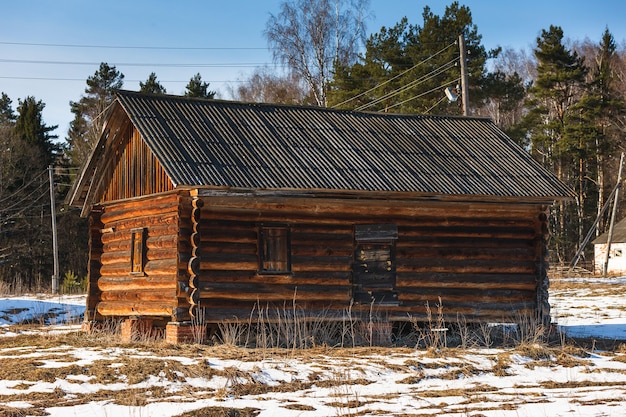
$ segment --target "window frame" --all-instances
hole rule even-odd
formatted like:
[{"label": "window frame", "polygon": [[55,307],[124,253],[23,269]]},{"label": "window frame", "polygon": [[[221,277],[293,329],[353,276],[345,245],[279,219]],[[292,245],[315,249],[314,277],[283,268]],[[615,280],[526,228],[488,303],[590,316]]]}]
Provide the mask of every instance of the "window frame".
[{"label": "window frame", "polygon": [[131,230],[130,263],[130,274],[134,276],[145,276],[145,270],[146,238],[147,235],[146,228],[136,228]]},{"label": "window frame", "polygon": [[[292,275],[291,250],[291,231],[289,225],[282,223],[266,223],[258,225],[258,273],[261,275]],[[270,263],[281,264],[286,268],[272,268],[268,267]],[[282,233],[274,235],[271,231],[282,231]],[[267,252],[275,251],[274,254]],[[267,259],[272,257],[275,259]],[[271,245],[272,241],[275,244]]]}]

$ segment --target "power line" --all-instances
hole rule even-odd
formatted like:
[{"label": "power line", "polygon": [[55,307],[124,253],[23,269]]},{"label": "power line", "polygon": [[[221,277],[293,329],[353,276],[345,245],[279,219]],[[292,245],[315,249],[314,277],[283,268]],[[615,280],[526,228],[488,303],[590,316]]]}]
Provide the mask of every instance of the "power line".
[{"label": "power line", "polygon": [[11,42],[10,42],[0,42],[0,44],[5,45],[31,46],[50,47],[77,48],[106,49],[134,49],[157,50],[266,50],[271,49],[266,47],[179,47],[157,46],[133,46],[111,45],[98,45],[76,44],[66,44],[44,43]]},{"label": "power line", "polygon": [[387,99],[392,98],[412,88],[437,76],[453,67],[456,62],[459,58],[457,57],[440,67],[435,69],[416,80],[414,80],[407,84],[382,96],[356,108],[355,111],[361,111],[366,109]]},{"label": "power line", "polygon": [[[182,68],[196,67],[205,68],[239,68],[256,67],[270,64],[266,62],[256,63],[252,62],[236,63],[178,63],[120,63],[112,63],[113,65],[118,66],[145,67],[159,67]],[[78,65],[97,66],[102,62],[70,61],[38,60],[12,59],[0,59],[0,63],[7,63],[30,64],[40,65],[44,64],[55,65],[70,65],[74,66]]]},{"label": "power line", "polygon": [[[46,77],[32,77],[10,76],[0,76],[0,79],[24,80],[39,81],[60,81],[81,82],[85,82],[85,78],[68,78]],[[244,80],[206,80],[206,82],[213,83],[228,83],[247,82]],[[190,80],[159,80],[159,82],[164,83],[188,83]],[[146,80],[138,80],[124,79],[125,82],[143,82]]]},{"label": "power line", "polygon": [[411,71],[421,65],[425,63],[444,52],[451,47],[456,44],[456,41],[439,50],[439,51],[434,54],[412,66],[412,67],[389,79],[364,92],[357,95],[332,107],[335,108],[340,106],[371,92],[379,88],[400,77]]},{"label": "power line", "polygon": [[[23,207],[25,200],[29,201],[29,205],[18,211],[17,210],[17,214],[31,207],[35,203],[41,200],[42,196],[45,196],[46,194],[41,195],[35,199],[31,201],[31,197],[36,196],[40,192],[43,187],[48,187],[47,183],[43,182],[40,185],[25,196],[21,196],[20,199],[16,198],[16,201],[13,205],[0,209],[0,213],[3,214],[9,213],[16,208]],[[18,194],[16,192],[10,197],[14,197]]]},{"label": "power line", "polygon": [[[460,76],[459,78],[443,84],[428,91],[421,93],[416,96],[410,98],[398,103],[396,103],[386,108],[388,109],[386,110],[396,107],[405,103],[421,97],[436,91],[448,85],[456,83],[460,80]],[[431,110],[443,101],[447,97],[444,95],[439,101],[425,112],[426,113],[430,112]]]},{"label": "power line", "polygon": [[43,175],[47,175],[47,169],[46,169],[39,174],[34,176],[29,182],[23,185],[12,193],[12,194],[8,196],[1,199],[0,198],[0,203],[3,203],[8,200],[13,198],[19,194],[17,193],[19,193],[25,189],[38,179],[40,179]]}]

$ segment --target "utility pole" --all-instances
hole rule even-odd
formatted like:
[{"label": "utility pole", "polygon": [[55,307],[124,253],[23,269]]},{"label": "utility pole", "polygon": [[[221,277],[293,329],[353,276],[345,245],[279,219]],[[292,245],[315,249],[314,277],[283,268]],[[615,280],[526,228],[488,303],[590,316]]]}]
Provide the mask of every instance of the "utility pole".
[{"label": "utility pole", "polygon": [[460,68],[461,70],[461,94],[463,113],[464,117],[469,115],[469,105],[468,84],[467,61],[467,54],[465,40],[462,33],[459,37]]},{"label": "utility pole", "polygon": [[619,170],[618,171],[618,176],[615,195],[613,205],[611,217],[609,230],[607,238],[605,261],[603,267],[603,276],[606,277],[608,272],[608,265],[610,256],[610,252],[613,235],[615,221],[617,209],[619,192],[619,188],[621,187],[622,177],[622,171],[624,160],[624,153],[622,152],[621,154]]},{"label": "utility pole", "polygon": [[57,232],[56,219],[55,196],[54,190],[53,167],[51,164],[48,168],[49,175],[50,193],[51,214],[52,232],[53,248],[54,270],[52,277],[52,293],[54,294],[58,293],[59,283],[59,264],[58,255]]}]

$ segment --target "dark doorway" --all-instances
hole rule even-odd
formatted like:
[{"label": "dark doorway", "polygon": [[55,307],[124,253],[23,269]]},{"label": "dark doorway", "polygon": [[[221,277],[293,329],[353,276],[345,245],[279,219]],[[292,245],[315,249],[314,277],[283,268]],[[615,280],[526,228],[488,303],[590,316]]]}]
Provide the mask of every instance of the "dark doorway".
[{"label": "dark doorway", "polygon": [[353,267],[353,297],[355,302],[360,303],[393,304],[398,304],[397,293],[395,289],[396,283],[395,246],[395,241],[381,242],[357,242],[355,248],[355,253]]}]

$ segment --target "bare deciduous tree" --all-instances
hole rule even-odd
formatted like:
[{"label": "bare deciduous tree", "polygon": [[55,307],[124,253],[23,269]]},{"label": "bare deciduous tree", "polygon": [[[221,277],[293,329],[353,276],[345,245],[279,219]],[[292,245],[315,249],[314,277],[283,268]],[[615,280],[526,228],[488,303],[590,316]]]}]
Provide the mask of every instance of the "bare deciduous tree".
[{"label": "bare deciduous tree", "polygon": [[249,77],[236,87],[229,86],[229,92],[232,98],[239,101],[287,104],[307,104],[307,90],[300,79],[294,74],[290,74],[283,76],[277,75],[273,73],[266,67],[259,67]]},{"label": "bare deciduous tree", "polygon": [[359,47],[365,41],[365,21],[368,15],[369,0],[287,0],[281,4],[281,12],[277,15],[271,14],[266,26],[265,34],[275,60],[287,66],[289,71],[301,78],[308,86],[318,106],[326,106],[327,87],[335,64],[339,63],[345,66],[352,64],[356,59]]}]

